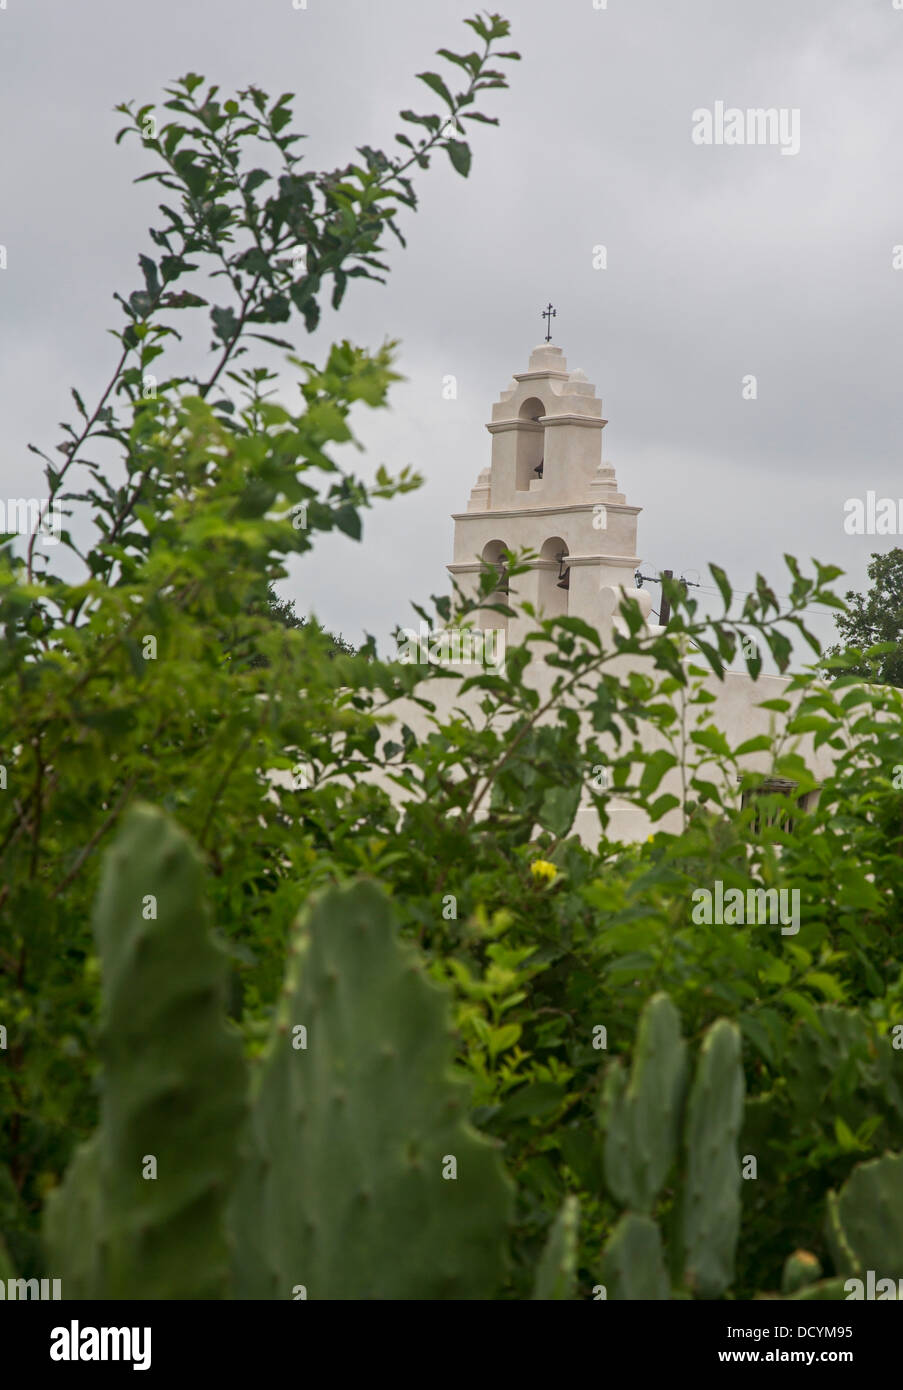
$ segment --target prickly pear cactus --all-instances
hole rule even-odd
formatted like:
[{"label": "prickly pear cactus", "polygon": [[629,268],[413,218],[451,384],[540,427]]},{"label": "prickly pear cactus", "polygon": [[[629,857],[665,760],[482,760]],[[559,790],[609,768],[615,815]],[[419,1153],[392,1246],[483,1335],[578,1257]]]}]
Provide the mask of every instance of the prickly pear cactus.
[{"label": "prickly pear cactus", "polygon": [[497,1290],[511,1193],[495,1150],[466,1124],[467,1088],[449,1078],[452,1046],[446,997],[424,974],[419,957],[399,940],[390,901],[373,884],[362,883],[325,892],[295,928],[289,970],[268,1053],[260,1064],[253,1104],[252,1149],[232,1205],[237,1298],[382,1299],[483,1298]]},{"label": "prickly pear cactus", "polygon": [[565,1200],[550,1232],[537,1272],[533,1296],[533,1300],[572,1300],[576,1297],[579,1224],[579,1205],[577,1197],[569,1196]]},{"label": "prickly pear cactus", "polygon": [[788,1256],[784,1264],[781,1288],[782,1294],[788,1296],[809,1285],[821,1279],[822,1267],[816,1256],[808,1251],[800,1249]]},{"label": "prickly pear cactus", "polygon": [[858,1011],[822,1004],[815,1011],[815,1026],[807,1022],[797,1026],[784,1063],[787,1090],[796,1116],[823,1116],[827,1104],[854,1132],[878,1110],[883,1114],[888,1137],[894,1143],[903,1130],[903,1096],[899,1075],[899,1054],[895,1054],[887,1038],[878,1034],[873,1024]]},{"label": "prickly pear cactus", "polygon": [[869,1039],[866,1021],[858,1012],[831,1005],[821,1005],[815,1011],[816,1027],[808,1022],[797,1027],[788,1049],[784,1067],[786,1083],[796,1111],[801,1114],[815,1113],[821,1110],[840,1070],[855,1071],[868,1060]]},{"label": "prickly pear cactus", "polygon": [[103,1253],[106,1247],[101,1229],[100,1170],[97,1133],[91,1139],[76,1149],[62,1184],[49,1193],[44,1212],[44,1236],[49,1265],[63,1279],[62,1290],[65,1299],[89,1300],[107,1296],[102,1271]]},{"label": "prickly pear cactus", "polygon": [[[740,1060],[741,1042],[738,1028],[722,1018],[704,1036],[691,1089],[687,1095],[688,1064],[678,1013],[666,995],[657,995],[643,1008],[630,1080],[618,1064],[608,1070],[599,1120],[605,1132],[605,1167],[608,1187],[615,1197],[630,1208],[614,1229],[603,1254],[606,1287],[611,1298],[668,1298],[673,1280],[674,1296],[720,1297],[731,1281],[740,1219],[740,1175],[738,1140],[743,1113],[744,1079]],[[667,1268],[661,1234],[650,1214],[677,1159],[682,1135],[685,1171],[677,1173],[677,1199],[669,1216],[670,1231]]]},{"label": "prickly pear cactus", "polygon": [[738,1140],[743,1117],[744,1080],[741,1062],[741,1040],[738,1026],[721,1018],[705,1033],[687,1106],[685,1133],[687,1164],[682,1213],[682,1240],[684,1255],[684,1278],[688,1287],[701,1298],[719,1298],[731,1284],[741,1213],[741,1180]]},{"label": "prickly pear cactus", "polygon": [[886,1154],[880,1158],[857,1165],[839,1192],[829,1192],[826,1234],[836,1268],[842,1274],[862,1278],[868,1270],[874,1271],[877,1279],[903,1279],[903,1154]]},{"label": "prickly pear cactus", "polygon": [[146,806],[131,812],[106,859],[93,924],[102,967],[102,1086],[100,1126],[94,1138],[79,1153],[49,1207],[46,1230],[51,1267],[63,1278],[68,1297],[77,1286],[85,1297],[141,1299],[207,1299],[227,1296],[229,1285],[229,1254],[223,1213],[235,1170],[239,1135],[246,1117],[246,1073],[239,1036],[225,1027],[226,959],[208,935],[200,859],[183,833],[160,812]]},{"label": "prickly pear cactus", "polygon": [[682,1039],[679,1014],[668,996],[660,993],[647,1002],[640,1017],[632,1069],[629,1081],[618,1063],[607,1074],[603,1106],[603,1123],[605,1130],[605,1166],[607,1186],[623,1205],[648,1215],[675,1160],[678,1150],[681,1112],[684,1101],[687,1076],[686,1045]]},{"label": "prickly pear cactus", "polygon": [[662,1241],[658,1226],[647,1216],[629,1212],[620,1218],[604,1250],[602,1262],[602,1279],[609,1299],[622,1300],[669,1300],[672,1294],[666,1269]]}]

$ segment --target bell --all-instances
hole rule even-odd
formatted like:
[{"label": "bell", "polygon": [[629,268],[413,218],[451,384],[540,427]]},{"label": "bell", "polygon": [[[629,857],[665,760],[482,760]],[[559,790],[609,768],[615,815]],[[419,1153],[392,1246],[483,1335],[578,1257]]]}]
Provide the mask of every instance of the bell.
[{"label": "bell", "polygon": [[497,588],[497,592],[505,594],[509,594],[509,584],[507,568],[503,560],[498,560],[497,565],[499,576],[499,580]]},{"label": "bell", "polygon": [[544,457],[539,463],[533,470],[539,479],[543,479],[543,475]]},{"label": "bell", "polygon": [[564,562],[565,558],[565,552],[561,552],[558,556],[559,564],[559,573],[556,587],[565,590],[569,590],[569,566],[565,566]]}]

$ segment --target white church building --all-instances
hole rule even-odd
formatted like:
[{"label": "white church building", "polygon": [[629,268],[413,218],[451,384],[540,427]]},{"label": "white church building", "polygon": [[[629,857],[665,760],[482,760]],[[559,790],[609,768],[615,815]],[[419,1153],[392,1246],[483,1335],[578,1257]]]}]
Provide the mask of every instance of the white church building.
[{"label": "white church building", "polygon": [[[574,615],[596,629],[609,648],[612,624],[623,622],[618,612],[625,594],[637,601],[652,636],[665,630],[651,621],[651,596],[634,578],[641,564],[636,534],[641,507],[628,502],[602,452],[603,404],[582,370],[569,371],[561,348],[546,342],[532,351],[526,372],[516,373],[492,409],[490,463],[479,474],[464,511],[454,514],[453,558],[447,569],[463,596],[477,596],[481,570],[488,561],[499,569],[499,588],[490,600],[517,608],[526,601],[543,617]],[[461,691],[462,680],[474,673],[473,662],[495,665],[525,634],[532,619],[521,613],[509,619],[487,608],[478,610],[470,633],[466,628],[437,633],[401,631],[397,656],[400,661],[439,661],[450,677],[425,683],[422,693],[436,708],[433,716],[408,699],[393,702],[387,720],[385,739],[394,739],[403,723],[422,739],[459,709],[477,723],[482,719],[480,690]],[[759,734],[778,734],[786,716],[759,708],[761,702],[785,695],[789,678],[763,674],[754,682],[744,667],[704,679],[714,699],[706,708],[733,748]],[[677,834],[684,824],[682,767],[678,764],[662,779],[657,794],[672,793],[680,803],[653,826],[642,809],[610,793],[608,838],[623,841],[643,840],[653,829]],[[592,849],[597,845],[602,827],[589,793],[600,790],[599,768],[587,767],[585,793],[572,830]],[[814,752],[810,734],[783,741],[783,750],[800,752],[817,782],[831,769],[831,751],[824,745]],[[745,755],[741,763],[798,802],[793,784],[771,777],[771,754],[762,752]],[[523,675],[545,702],[558,671],[535,656]],[[299,791],[310,785],[310,769],[299,763],[292,772],[270,770],[271,783]],[[503,555],[526,549],[538,556],[525,573],[506,577]],[[640,726],[642,746],[649,750],[670,746],[652,724]],[[736,775],[732,768],[710,763],[703,775],[727,788]],[[618,656],[609,668],[623,675],[630,660],[652,673],[650,660]],[[393,781],[377,778],[393,796],[401,795]],[[692,731],[694,712],[690,707],[686,733]]]},{"label": "white church building", "polygon": [[[652,632],[664,631],[651,622],[651,594],[635,585],[641,560],[636,536],[641,509],[620,492],[613,468],[603,461],[602,434],[605,425],[600,398],[582,370],[569,370],[562,349],[547,342],[533,350],[526,371],[516,373],[492,409],[490,463],[479,474],[465,510],[454,514],[453,560],[447,567],[462,594],[477,595],[481,567],[488,561],[499,567],[501,585],[492,599],[518,606],[526,600],[544,617],[574,614],[604,634],[609,633],[625,593],[637,601]],[[757,734],[774,732],[780,715],[758,708],[759,702],[784,694],[788,679],[768,674],[753,682],[744,668],[706,681],[715,698],[713,721],[733,746]],[[522,614],[509,620],[490,610],[480,610],[475,625],[486,630],[486,656],[495,661],[501,649],[521,641],[530,618]],[[644,839],[652,827],[644,813],[630,803],[611,798],[609,837],[622,840]],[[431,681],[428,695],[441,718],[464,706],[478,720],[480,692],[459,693],[458,681]],[[587,844],[596,845],[600,831],[597,813],[587,797],[573,828]],[[525,547],[539,556],[527,573],[506,580],[502,556]],[[816,777],[824,776],[831,756],[825,747],[814,753],[808,736],[789,745],[803,754]],[[524,674],[541,695],[549,691],[556,673],[537,657]],[[397,715],[420,736],[429,731],[423,710],[407,704]],[[683,806],[670,811],[654,828],[677,832],[683,824]],[[680,767],[667,774],[659,790],[682,797]],[[752,771],[769,773],[769,754],[758,753],[743,760]],[[646,725],[645,747],[667,746],[657,730]],[[444,660],[469,675],[452,649]],[[504,643],[489,640],[489,631],[502,629]],[[717,781],[718,767],[710,767],[704,775]]]}]

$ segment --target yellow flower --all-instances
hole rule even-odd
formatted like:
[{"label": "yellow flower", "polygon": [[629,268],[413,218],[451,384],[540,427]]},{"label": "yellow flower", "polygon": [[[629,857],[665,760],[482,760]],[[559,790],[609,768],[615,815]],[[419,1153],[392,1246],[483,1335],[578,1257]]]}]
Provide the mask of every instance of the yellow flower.
[{"label": "yellow flower", "polygon": [[539,859],[533,862],[530,866],[531,873],[535,879],[540,880],[550,881],[554,880],[557,875],[558,871],[555,865],[547,861]]}]

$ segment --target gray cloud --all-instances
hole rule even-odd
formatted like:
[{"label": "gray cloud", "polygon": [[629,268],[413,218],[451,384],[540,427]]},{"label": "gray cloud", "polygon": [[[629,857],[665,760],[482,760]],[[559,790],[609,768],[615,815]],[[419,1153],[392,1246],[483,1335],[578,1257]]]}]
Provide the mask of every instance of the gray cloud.
[{"label": "gray cloud", "polygon": [[[387,288],[357,282],[339,316],[328,314],[313,340],[297,335],[302,355],[322,355],[335,336],[373,345],[399,337],[399,368],[408,379],[393,392],[391,412],[360,412],[357,429],[367,448],[361,471],[413,462],[427,476],[425,489],[369,514],[362,545],[334,537],[294,568],[284,591],[350,637],[408,620],[407,600],[445,589],[452,525],[490,451],[484,424],[493,401],[542,335],[540,310],[550,296],[559,309],[555,339],[598,387],[609,421],[603,441],[629,501],[644,507],[639,534],[646,565],[703,573],[709,559],[723,564],[741,588],[761,569],[782,589],[782,552],[836,561],[861,586],[869,551],[888,548],[896,539],[844,536],[843,500],[866,491],[899,496],[902,273],[891,268],[892,247],[903,242],[900,60],[903,16],[888,0],[718,0],[612,0],[600,11],[588,0],[499,0],[525,62],[511,67],[512,91],[490,99],[502,127],[475,129],[474,173],[465,183],[442,161],[420,179],[421,211],[406,221],[410,249],[394,254]],[[35,491],[41,477],[25,443],[56,444],[74,383],[87,400],[102,387],[113,363],[114,289],[132,290],[156,201],[151,187],[130,182],[147,167],[136,144],[113,145],[119,99],[158,100],[167,81],[193,67],[228,89],[256,82],[273,92],[296,91],[296,122],[317,167],[344,162],[360,142],[391,146],[399,108],[422,101],[413,74],[433,65],[436,47],[464,45],[466,5],[415,0],[310,0],[304,12],[285,0],[161,0],[146,6],[113,0],[9,0],[0,15],[3,126],[1,235],[9,265],[0,275],[4,432],[0,484],[3,496]],[[692,111],[715,103],[800,108],[802,150],[793,158],[774,148],[696,147],[690,140]],[[743,402],[739,383],[746,372],[758,376],[759,400]],[[442,400],[445,374],[458,377],[458,400]],[[608,270],[591,267],[596,244],[608,247]],[[833,623],[826,613],[815,624],[829,638]]]}]

